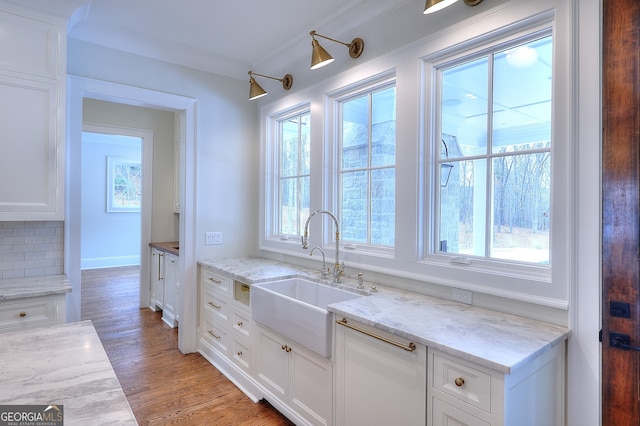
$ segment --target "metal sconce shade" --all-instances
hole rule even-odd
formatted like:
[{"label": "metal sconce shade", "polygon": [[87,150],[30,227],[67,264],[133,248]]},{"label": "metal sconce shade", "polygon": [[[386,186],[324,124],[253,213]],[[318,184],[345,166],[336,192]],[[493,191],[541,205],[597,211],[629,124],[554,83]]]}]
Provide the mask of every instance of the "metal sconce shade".
[{"label": "metal sconce shade", "polygon": [[[449,6],[458,0],[427,0],[425,6],[423,14],[429,14],[443,9]],[[464,3],[470,6],[474,6],[482,2],[482,0],[464,0]]]},{"label": "metal sconce shade", "polygon": [[252,76],[255,75],[280,81],[282,84],[284,90],[288,90],[292,87],[293,81],[293,77],[291,74],[287,74],[281,79],[260,74],[249,71],[248,73],[250,77],[250,85],[249,100],[253,100],[267,95],[267,92],[258,84]]},{"label": "metal sconce shade", "polygon": [[317,40],[313,39],[312,42],[312,50],[311,65],[310,69],[316,69],[326,65],[334,61],[334,58],[321,46],[319,44]]},{"label": "metal sconce shade", "polygon": [[250,87],[249,100],[253,100],[264,96],[268,93],[257,83],[253,77],[250,77]]},{"label": "metal sconce shade", "polygon": [[333,62],[333,58],[318,42],[315,38],[315,36],[321,37],[348,47],[350,57],[355,59],[361,55],[364,49],[364,41],[360,38],[355,38],[349,43],[345,43],[317,33],[314,29],[310,34],[312,38],[312,48],[311,69],[316,69]]}]

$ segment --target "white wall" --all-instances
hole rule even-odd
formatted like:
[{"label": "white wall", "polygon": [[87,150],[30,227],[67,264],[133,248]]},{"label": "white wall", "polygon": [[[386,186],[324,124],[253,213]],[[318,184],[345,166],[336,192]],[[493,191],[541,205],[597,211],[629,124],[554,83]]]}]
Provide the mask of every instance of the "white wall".
[{"label": "white wall", "polygon": [[140,211],[132,212],[107,212],[108,157],[141,161],[141,138],[122,138],[116,135],[107,135],[95,133],[85,133],[82,142],[82,181],[81,262],[82,269],[89,269],[122,266],[140,265]]},{"label": "white wall", "polygon": [[83,104],[83,121],[88,123],[103,124],[113,126],[149,130],[153,132],[153,177],[151,242],[178,241],[178,223],[179,217],[173,213],[174,157],[174,112],[115,103],[92,99],[84,99]]}]

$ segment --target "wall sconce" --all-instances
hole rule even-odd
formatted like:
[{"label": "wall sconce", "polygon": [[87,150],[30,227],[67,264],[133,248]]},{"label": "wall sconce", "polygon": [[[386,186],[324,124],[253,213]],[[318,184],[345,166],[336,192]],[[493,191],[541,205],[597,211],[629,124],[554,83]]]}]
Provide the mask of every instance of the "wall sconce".
[{"label": "wall sconce", "polygon": [[[448,183],[454,165],[450,162],[446,163],[441,163],[440,177],[441,181],[441,187],[447,187]],[[448,148],[443,138],[442,143],[445,148],[445,158],[449,159]]]},{"label": "wall sconce", "polygon": [[293,77],[291,74],[287,74],[281,79],[264,75],[249,71],[248,73],[250,77],[250,87],[249,100],[253,100],[261,97],[266,95],[268,93],[254,80],[253,75],[264,77],[268,78],[282,82],[283,89],[288,90],[292,87],[293,81]]},{"label": "wall sconce", "polygon": [[315,36],[321,37],[334,42],[347,46],[349,50],[349,54],[351,58],[357,58],[362,54],[364,47],[364,41],[360,38],[354,38],[351,43],[345,43],[319,34],[318,35],[314,29],[310,34],[312,38],[312,46],[311,69],[316,69],[333,62],[334,58],[321,46],[315,38]]},{"label": "wall sconce", "polygon": [[[425,6],[423,14],[429,14],[438,11],[447,7],[456,2],[458,0],[427,0]],[[482,2],[482,0],[464,0],[464,3],[470,6],[474,6]]]}]

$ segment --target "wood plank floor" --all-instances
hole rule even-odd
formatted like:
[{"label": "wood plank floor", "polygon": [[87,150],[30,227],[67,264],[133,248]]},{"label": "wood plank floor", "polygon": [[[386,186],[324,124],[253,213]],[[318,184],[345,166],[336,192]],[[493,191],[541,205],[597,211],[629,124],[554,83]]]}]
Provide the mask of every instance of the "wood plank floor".
[{"label": "wood plank floor", "polygon": [[254,403],[198,353],[182,354],[177,348],[177,329],[172,329],[162,322],[160,312],[154,312],[147,308],[138,309],[138,267],[125,267],[82,271],[82,320],[92,320],[139,425],[235,425],[244,426],[255,425],[272,426],[293,424],[266,402]]}]

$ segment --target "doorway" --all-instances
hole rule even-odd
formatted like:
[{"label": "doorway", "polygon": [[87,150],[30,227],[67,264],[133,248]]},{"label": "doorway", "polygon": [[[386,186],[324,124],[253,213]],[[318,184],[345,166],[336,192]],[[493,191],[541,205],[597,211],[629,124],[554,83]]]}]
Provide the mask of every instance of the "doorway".
[{"label": "doorway", "polygon": [[[66,191],[68,195],[65,208],[64,269],[72,284],[72,292],[67,295],[67,321],[79,321],[81,312],[81,272],[80,234],[81,208],[80,168],[72,166],[80,164],[82,129],[84,119],[82,106],[85,99],[102,100],[127,105],[132,105],[172,112],[179,115],[180,141],[180,202],[179,239],[181,243],[178,271],[178,275],[181,283],[181,326],[178,331],[178,347],[184,353],[194,352],[196,348],[196,334],[197,320],[195,307],[197,300],[196,220],[195,215],[196,139],[195,135],[197,99],[78,76],[68,75],[68,89],[67,162]],[[145,250],[141,252],[141,265],[149,263],[149,251]],[[146,280],[142,276],[145,272],[145,268],[141,268],[141,279]]]}]

